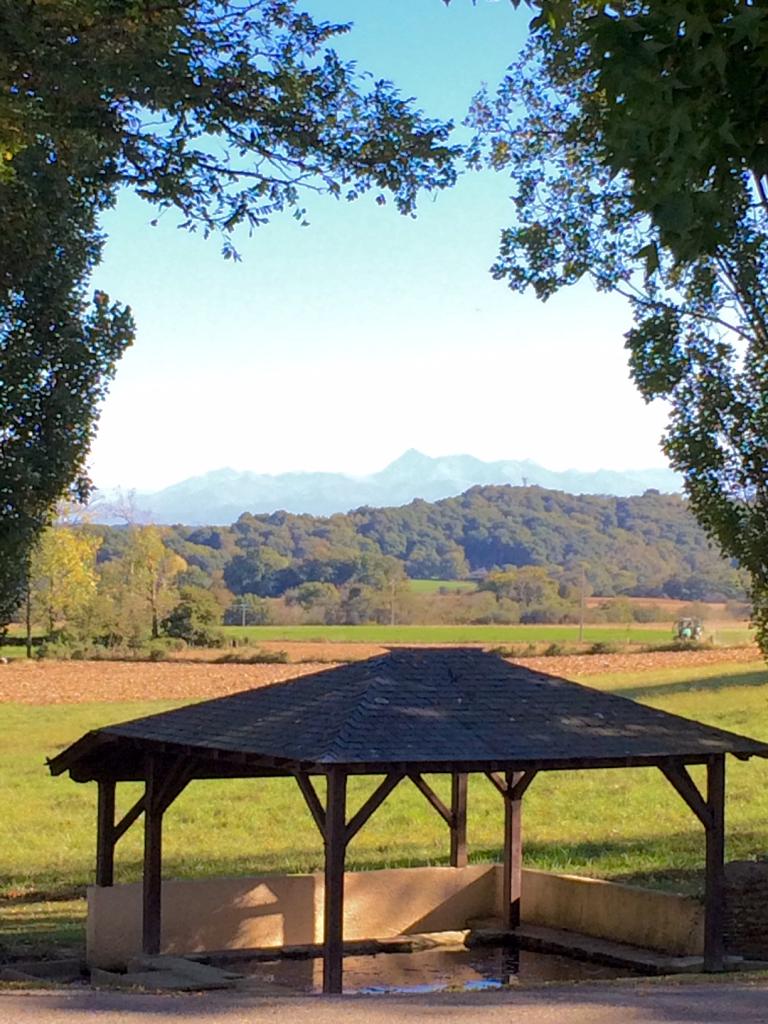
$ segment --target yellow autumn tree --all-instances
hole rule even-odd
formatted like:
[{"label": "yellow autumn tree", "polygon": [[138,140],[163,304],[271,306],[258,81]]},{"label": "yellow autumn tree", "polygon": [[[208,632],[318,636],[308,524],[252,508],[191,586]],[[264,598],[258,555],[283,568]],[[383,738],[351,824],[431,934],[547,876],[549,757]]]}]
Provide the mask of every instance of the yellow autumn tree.
[{"label": "yellow autumn tree", "polygon": [[133,596],[134,601],[144,610],[149,626],[151,638],[156,639],[159,635],[159,621],[169,610],[176,596],[175,582],[180,574],[186,570],[187,562],[164,545],[162,531],[157,526],[131,526],[129,530],[129,539],[124,552],[113,572],[125,589],[124,597]]},{"label": "yellow autumn tree", "polygon": [[45,626],[50,636],[58,627],[71,624],[84,613],[96,594],[97,583],[96,556],[102,539],[72,527],[55,526],[45,530],[31,556],[29,580],[32,616],[35,621]]}]

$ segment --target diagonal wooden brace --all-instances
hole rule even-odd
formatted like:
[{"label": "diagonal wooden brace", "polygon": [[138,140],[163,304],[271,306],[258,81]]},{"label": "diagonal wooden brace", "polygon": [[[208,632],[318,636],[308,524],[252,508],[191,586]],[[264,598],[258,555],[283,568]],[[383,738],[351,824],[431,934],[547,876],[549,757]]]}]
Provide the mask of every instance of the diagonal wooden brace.
[{"label": "diagonal wooden brace", "polygon": [[687,770],[686,765],[673,763],[668,765],[660,764],[660,770],[706,829],[711,829],[713,820],[712,811],[707,801],[702,795]]},{"label": "diagonal wooden brace", "polygon": [[404,777],[403,773],[392,773],[386,777],[350,820],[347,824],[345,830],[345,844],[349,844],[352,839]]},{"label": "diagonal wooden brace", "polygon": [[506,797],[507,792],[506,783],[502,777],[496,772],[484,772],[486,776],[502,796]]},{"label": "diagonal wooden brace", "polygon": [[145,807],[145,797],[143,794],[126,813],[120,821],[114,826],[113,833],[113,842],[116,843],[139,817],[144,813]]},{"label": "diagonal wooden brace", "polygon": [[319,798],[309,775],[305,772],[297,772],[295,777],[309,810],[324,841],[326,840],[326,812]]},{"label": "diagonal wooden brace", "polygon": [[522,772],[514,773],[515,781],[509,786],[503,777],[497,772],[486,772],[485,775],[498,791],[505,799],[516,800],[520,800],[538,773],[535,769]]},{"label": "diagonal wooden brace", "polygon": [[454,824],[453,815],[451,811],[429,785],[420,773],[409,773],[408,776],[417,788],[425,797],[430,804],[451,828]]},{"label": "diagonal wooden brace", "polygon": [[185,755],[179,755],[166,771],[156,796],[158,810],[165,812],[186,787],[194,773],[196,765],[195,760]]},{"label": "diagonal wooden brace", "polygon": [[[194,773],[195,767],[195,761],[181,755],[170,768],[156,797],[158,804],[158,809],[165,811],[180,794],[189,782]],[[110,836],[111,844],[115,845],[146,810],[146,792],[138,799],[119,821],[112,826]]]},{"label": "diagonal wooden brace", "polygon": [[516,781],[512,784],[508,790],[508,798],[513,801],[520,800],[538,773],[536,770],[529,770],[520,774]]}]

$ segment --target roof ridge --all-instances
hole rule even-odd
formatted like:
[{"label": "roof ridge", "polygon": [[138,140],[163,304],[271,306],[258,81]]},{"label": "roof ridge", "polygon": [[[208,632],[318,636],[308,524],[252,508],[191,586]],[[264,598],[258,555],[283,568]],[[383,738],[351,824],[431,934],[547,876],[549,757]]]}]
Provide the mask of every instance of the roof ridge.
[{"label": "roof ridge", "polygon": [[[477,742],[481,743],[487,747],[487,742],[484,736],[474,728],[471,722],[460,722],[456,721],[453,726],[464,732]],[[459,692],[465,694],[465,689],[460,678],[459,678],[454,671],[450,666],[447,673]],[[510,664],[498,654],[499,659],[507,665]],[[488,654],[491,652],[482,650],[477,652],[483,654]],[[476,648],[469,647],[464,649],[474,652]]]},{"label": "roof ridge", "polygon": [[382,673],[377,673],[366,680],[366,685],[354,706],[343,720],[321,754],[318,758],[319,762],[335,761],[333,748],[341,744],[345,736],[345,732],[363,716],[363,712],[371,709],[377,704],[371,693],[372,689],[380,683],[387,683],[392,684],[394,680]]},{"label": "roof ridge", "polygon": [[[380,673],[370,678],[370,684],[361,695],[357,703],[341,725],[319,760],[326,761],[335,761],[335,755],[334,747],[339,747],[343,750],[343,742],[347,739],[346,732],[355,730],[362,722],[365,712],[375,709],[378,703],[377,699],[371,692],[375,684],[388,684],[397,686],[397,681],[390,676]],[[453,728],[457,729],[477,743],[485,745],[485,739],[466,723],[453,721]],[[463,689],[460,685],[460,679],[449,666],[447,674],[456,691],[460,695],[459,699],[463,700]]]},{"label": "roof ridge", "polygon": [[[487,740],[469,724],[459,721],[455,721],[454,726],[471,737],[475,742],[479,742],[487,748]],[[449,665],[447,673],[458,692],[461,693],[460,700],[463,700],[463,696],[465,692],[462,682],[451,667]],[[490,652],[483,651],[483,655]]]}]

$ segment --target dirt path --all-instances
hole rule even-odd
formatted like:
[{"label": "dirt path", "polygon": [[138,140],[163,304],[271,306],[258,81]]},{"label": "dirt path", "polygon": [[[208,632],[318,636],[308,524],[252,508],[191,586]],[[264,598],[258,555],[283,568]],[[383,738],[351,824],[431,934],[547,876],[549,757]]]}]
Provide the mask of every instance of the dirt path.
[{"label": "dirt path", "polygon": [[[258,665],[196,663],[184,660],[173,662],[126,662],[20,661],[0,666],[0,702],[12,701],[29,704],[48,704],[159,699],[180,700],[221,696],[249,688],[262,686],[329,668],[329,662]],[[664,652],[600,655],[581,655],[519,659],[519,663],[546,672],[567,677],[616,672],[637,672],[676,667],[694,669],[698,666],[722,663],[762,663],[756,647],[692,652]],[[382,648],[358,645],[357,652],[366,658],[384,652]],[[322,644],[318,656],[326,657],[335,645]]]}]

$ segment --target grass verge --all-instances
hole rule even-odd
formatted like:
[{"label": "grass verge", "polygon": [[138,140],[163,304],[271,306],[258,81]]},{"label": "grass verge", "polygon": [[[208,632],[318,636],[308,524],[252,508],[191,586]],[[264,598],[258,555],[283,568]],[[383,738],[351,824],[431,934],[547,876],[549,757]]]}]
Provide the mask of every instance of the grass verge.
[{"label": "grass verge", "polygon": [[[580,628],[576,625],[512,625],[508,626],[488,625],[397,625],[393,626],[379,625],[344,626],[301,625],[297,626],[223,626],[226,637],[256,644],[271,641],[334,642],[380,644],[450,644],[473,643],[492,645],[558,643],[578,644]],[[589,625],[584,628],[584,643],[611,643],[666,644],[673,640],[671,626],[633,624],[629,627],[622,625]],[[738,626],[718,627],[715,638],[718,645],[751,644],[754,634],[748,629]]]}]

